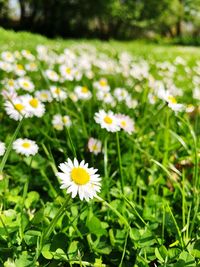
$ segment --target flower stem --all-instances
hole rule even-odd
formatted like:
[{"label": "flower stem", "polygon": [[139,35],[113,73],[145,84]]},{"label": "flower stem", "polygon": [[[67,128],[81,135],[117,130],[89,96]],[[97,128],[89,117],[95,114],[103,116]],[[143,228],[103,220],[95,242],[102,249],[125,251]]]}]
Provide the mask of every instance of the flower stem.
[{"label": "flower stem", "polygon": [[131,228],[128,222],[125,217],[124,217],[119,213],[121,212],[119,212],[111,205],[106,201],[100,197],[98,196],[96,196],[96,199],[100,201],[101,202],[102,202],[108,207],[116,214],[119,219],[121,219],[121,221],[129,228],[127,229],[131,229]]},{"label": "flower stem", "polygon": [[59,219],[63,214],[65,211],[66,206],[67,206],[69,201],[71,198],[72,197],[68,196],[63,204],[60,208],[55,216],[48,226],[48,227],[44,233],[43,236],[42,240],[43,238],[43,240],[48,239],[48,238],[54,229],[54,228],[57,223]]},{"label": "flower stem", "polygon": [[75,147],[74,147],[72,139],[70,133],[70,129],[69,131],[68,127],[66,127],[66,131],[68,136],[71,148],[74,158],[77,158]]},{"label": "flower stem", "polygon": [[119,165],[120,177],[121,188],[121,192],[124,193],[124,184],[123,173],[122,166],[121,155],[120,144],[119,139],[119,135],[117,131],[116,134],[116,139],[117,145],[118,161]]},{"label": "flower stem", "polygon": [[10,152],[12,147],[12,145],[18,134],[23,122],[23,118],[22,118],[17,127],[12,137],[7,149],[5,154],[4,155],[2,160],[0,164],[0,174],[2,173],[4,168]]}]

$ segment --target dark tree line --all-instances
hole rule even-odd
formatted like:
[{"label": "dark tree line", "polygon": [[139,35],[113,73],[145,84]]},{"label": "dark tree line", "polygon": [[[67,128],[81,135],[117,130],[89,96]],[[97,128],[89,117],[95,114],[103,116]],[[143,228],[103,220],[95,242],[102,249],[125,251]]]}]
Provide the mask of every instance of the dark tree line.
[{"label": "dark tree line", "polygon": [[9,4],[8,0],[0,0],[0,23],[5,27],[11,27],[17,30],[27,30],[47,35],[49,37],[61,36],[66,37],[98,37],[104,39],[112,38],[125,39],[141,36],[150,32],[173,37],[182,35],[182,27],[183,23],[189,23],[193,26],[195,34],[199,34],[200,24],[200,0],[110,0],[18,0],[20,11],[20,17],[16,20],[11,19],[9,15]]}]

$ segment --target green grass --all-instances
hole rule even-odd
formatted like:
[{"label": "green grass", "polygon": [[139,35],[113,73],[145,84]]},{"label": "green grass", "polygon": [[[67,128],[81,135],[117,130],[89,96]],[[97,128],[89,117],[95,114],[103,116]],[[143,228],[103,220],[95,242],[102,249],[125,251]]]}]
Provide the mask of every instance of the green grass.
[{"label": "green grass", "polygon": [[[113,73],[102,73],[97,66],[93,66],[94,77],[90,79],[85,76],[79,81],[66,81],[62,84],[49,81],[44,74],[44,70],[50,68],[50,64],[35,59],[39,71],[26,73],[35,84],[35,90],[48,89],[51,84],[58,84],[70,95],[76,85],[86,85],[93,94],[93,98],[87,101],[81,100],[75,103],[68,98],[64,102],[55,101],[45,104],[46,110],[44,117],[24,118],[21,122],[13,120],[5,113],[4,100],[0,94],[0,141],[6,142],[7,152],[0,159],[0,209],[0,266],[11,267],[57,266],[132,267],[160,266],[165,267],[189,267],[200,266],[199,154],[200,150],[199,137],[200,132],[199,109],[199,100],[194,99],[192,92],[195,86],[194,77],[199,75],[198,65],[200,50],[194,47],[159,45],[144,42],[119,42],[112,40],[105,42],[97,40],[49,40],[41,36],[28,33],[16,33],[0,29],[0,52],[28,49],[36,56],[36,45],[42,44],[60,55],[67,46],[80,56],[84,53],[80,45],[87,44],[87,56],[91,56],[91,46],[96,48],[98,58],[102,52],[118,63],[118,54],[126,50],[134,57],[134,65],[144,60],[149,65],[149,76],[139,79],[129,76],[125,76],[115,67]],[[73,199],[60,188],[60,182],[56,176],[59,164],[69,158],[73,159],[76,154],[79,161],[84,159],[92,167],[97,168],[102,180],[102,187],[98,197],[88,202],[82,201],[77,197]],[[172,82],[183,92],[183,96],[177,96],[177,102],[186,105],[192,104],[195,109],[190,113],[185,111],[176,113],[161,99],[157,99],[154,105],[149,103],[148,96],[155,88],[150,86],[152,75],[156,81]],[[115,113],[122,113],[130,116],[135,122],[135,131],[130,135],[123,131],[112,133],[103,129],[94,121],[94,114],[100,109],[111,110]],[[106,77],[113,93],[115,87],[124,87],[134,100],[139,102],[133,110],[120,101],[114,107],[98,100],[92,84],[102,77]],[[20,137],[35,140],[39,147],[39,153],[32,157],[19,156],[12,148],[13,140]],[[72,127],[58,131],[52,126],[52,117],[57,113],[70,115]],[[104,151],[97,156],[88,152],[87,141],[92,136],[101,140]],[[0,93],[4,88],[2,81],[7,78],[18,79],[17,75],[0,70]],[[165,60],[175,67],[175,75],[166,70],[160,73],[159,64]],[[176,56],[181,56],[186,62],[186,66],[174,64]],[[17,60],[24,66],[28,61],[24,58]],[[22,95],[27,93],[20,89],[16,92]],[[58,68],[56,63],[54,67],[57,72]],[[173,86],[169,82],[168,87]]]}]

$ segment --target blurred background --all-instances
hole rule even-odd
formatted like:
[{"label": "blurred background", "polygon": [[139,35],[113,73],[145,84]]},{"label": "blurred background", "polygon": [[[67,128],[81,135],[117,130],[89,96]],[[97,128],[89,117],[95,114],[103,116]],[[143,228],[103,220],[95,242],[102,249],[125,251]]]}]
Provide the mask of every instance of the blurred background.
[{"label": "blurred background", "polygon": [[72,38],[98,38],[106,40],[111,38],[127,40],[141,38],[151,39],[155,41],[165,40],[169,40],[175,43],[196,45],[200,45],[200,0],[0,0],[0,26],[9,29],[30,31],[42,34],[51,38],[55,37]]}]

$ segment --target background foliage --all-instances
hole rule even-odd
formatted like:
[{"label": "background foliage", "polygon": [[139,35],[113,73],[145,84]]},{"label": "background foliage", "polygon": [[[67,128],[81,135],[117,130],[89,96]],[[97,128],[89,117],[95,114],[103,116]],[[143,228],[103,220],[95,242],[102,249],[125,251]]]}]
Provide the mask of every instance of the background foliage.
[{"label": "background foliage", "polygon": [[[155,40],[159,35],[173,38],[178,38],[178,41],[190,42],[192,40],[196,40],[200,33],[200,0],[108,0],[58,0],[11,0],[18,3],[18,16],[11,17],[10,5],[8,0],[0,0],[0,23],[5,27],[17,30],[27,30],[47,35],[49,37],[61,36],[66,37],[84,37],[108,39],[108,38],[129,39],[139,37],[153,37]],[[186,41],[185,36],[189,38]]]}]

